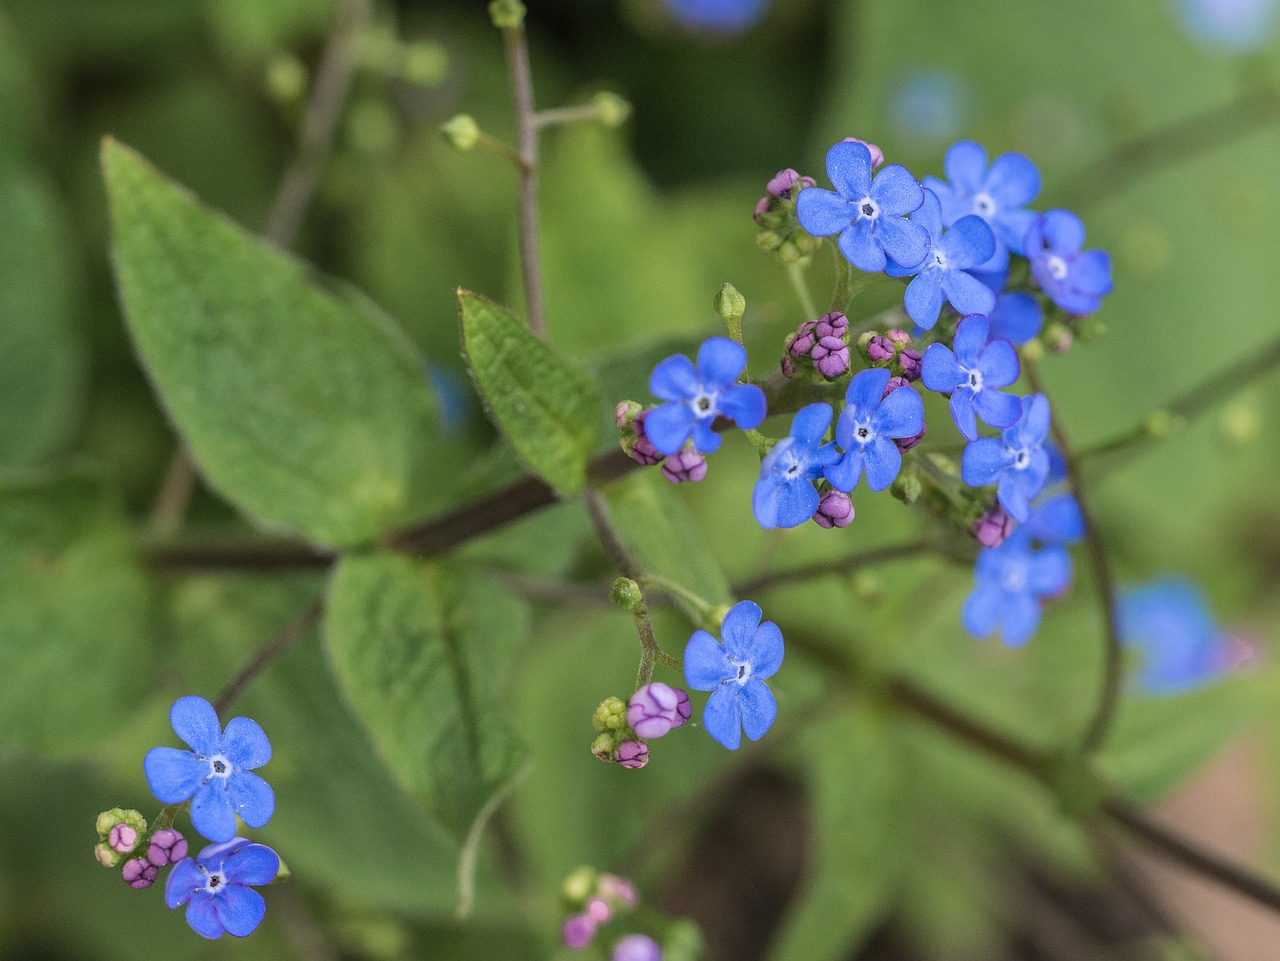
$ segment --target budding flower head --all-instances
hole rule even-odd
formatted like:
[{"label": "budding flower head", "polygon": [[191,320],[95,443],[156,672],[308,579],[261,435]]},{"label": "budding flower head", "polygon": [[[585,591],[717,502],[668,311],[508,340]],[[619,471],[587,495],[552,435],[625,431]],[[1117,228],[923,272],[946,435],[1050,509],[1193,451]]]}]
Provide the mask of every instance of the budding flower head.
[{"label": "budding flower head", "polygon": [[652,938],[642,934],[631,934],[619,941],[615,946],[610,961],[662,961],[662,950],[659,944]]},{"label": "budding flower head", "polygon": [[687,447],[677,453],[665,458],[662,465],[661,471],[664,478],[673,484],[688,482],[699,482],[705,478],[707,471],[707,463],[702,454],[691,447]]},{"label": "budding flower head", "polygon": [[130,825],[122,823],[114,826],[109,830],[107,843],[114,850],[122,854],[131,853],[137,846],[139,839],[139,832]]},{"label": "budding flower head", "polygon": [[637,690],[629,700],[626,718],[627,722],[639,737],[650,739],[663,736],[684,723],[691,714],[691,704],[686,693],[660,682],[652,682]]},{"label": "budding flower head", "polygon": [[621,699],[615,696],[611,696],[602,701],[595,711],[592,720],[593,727],[599,732],[616,731],[625,726],[626,720],[627,707]]},{"label": "budding flower head", "polygon": [[840,338],[832,336],[823,336],[812,348],[810,355],[816,369],[828,380],[833,380],[847,373],[850,368],[849,348]]},{"label": "budding flower head", "polygon": [[146,854],[146,859],[158,868],[181,861],[188,854],[188,845],[181,833],[171,829],[157,831],[152,835]]},{"label": "budding flower head", "polygon": [[145,833],[147,828],[147,821],[138,810],[130,809],[125,809],[117,807],[99,814],[95,824],[96,830],[102,840],[108,841],[113,828],[125,824],[139,834]]},{"label": "budding flower head", "polygon": [[95,857],[101,865],[108,868],[112,868],[118,865],[121,859],[121,855],[116,851],[106,842],[99,842],[94,849]]},{"label": "budding flower head", "polygon": [[595,94],[591,99],[591,103],[595,108],[600,121],[605,127],[613,128],[620,127],[630,116],[632,108],[630,103],[616,94],[608,91],[602,91]]},{"label": "budding flower head", "polygon": [[989,509],[973,522],[971,529],[975,538],[983,547],[994,548],[1003,543],[1013,531],[1015,525],[1013,519],[998,505]]},{"label": "budding flower head", "polygon": [[625,400],[618,402],[615,408],[615,425],[621,431],[632,430],[634,422],[643,409],[642,405],[633,401]]},{"label": "budding flower head", "polygon": [[608,763],[613,761],[616,738],[616,732],[608,731],[599,734],[593,741],[590,748],[592,754],[600,760]]},{"label": "budding flower head", "polygon": [[586,914],[572,916],[565,921],[562,930],[562,937],[566,946],[575,950],[579,950],[587,946],[593,940],[597,925],[595,921]]},{"label": "budding flower head", "polygon": [[478,143],[480,136],[480,129],[474,118],[467,114],[458,114],[440,126],[440,131],[457,149],[465,151],[470,150]]},{"label": "budding flower head", "polygon": [[526,13],[526,7],[518,0],[494,0],[489,5],[489,13],[494,26],[500,29],[512,29],[520,27],[523,23]]},{"label": "budding flower head", "polygon": [[830,488],[821,495],[819,505],[812,518],[818,525],[827,529],[848,527],[852,522],[856,513],[849,494]]},{"label": "budding flower head", "polygon": [[733,284],[725,282],[714,297],[714,307],[718,315],[731,327],[740,322],[745,312],[746,304],[745,298]]},{"label": "budding flower head", "polygon": [[632,881],[627,878],[611,874],[600,875],[598,889],[600,896],[611,902],[630,908],[636,907],[639,903],[639,895]]},{"label": "budding flower head", "polygon": [[126,862],[122,870],[123,879],[134,889],[144,889],[150,887],[158,877],[158,867],[153,864],[145,858],[135,858]]},{"label": "budding flower head", "polygon": [[844,138],[844,142],[862,143],[868,150],[871,160],[871,169],[874,170],[880,167],[884,162],[884,156],[881,148],[874,144],[859,138],[852,137]]},{"label": "budding flower head", "polygon": [[614,758],[622,767],[636,769],[644,767],[648,763],[649,752],[646,744],[641,741],[629,740],[621,743],[615,752]]}]

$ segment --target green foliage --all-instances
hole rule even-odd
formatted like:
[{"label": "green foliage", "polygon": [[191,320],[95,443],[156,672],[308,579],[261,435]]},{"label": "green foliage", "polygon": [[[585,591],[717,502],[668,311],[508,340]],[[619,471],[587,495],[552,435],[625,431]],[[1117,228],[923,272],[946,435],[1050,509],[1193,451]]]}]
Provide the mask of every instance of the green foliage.
[{"label": "green foliage", "polygon": [[207,210],[127,148],[107,140],[102,163],[112,205],[117,278],[131,333],[156,389],[210,484],[263,524],[293,528],[318,543],[340,546],[369,541],[399,517],[406,501],[411,471],[432,431],[432,403],[418,358],[398,331],[320,290],[308,277],[305,266]]},{"label": "green foliage", "polygon": [[147,685],[155,646],[149,586],[132,553],[122,507],[95,481],[83,475],[0,488],[0,677],[4,677],[6,694],[0,701],[0,745],[56,755],[81,752],[107,737],[131,711]]},{"label": "green foliage", "polygon": [[523,461],[550,484],[565,493],[577,493],[585,486],[587,461],[598,443],[600,399],[595,384],[587,374],[529,331],[510,312],[474,293],[458,290],[463,347],[475,381],[493,421]]},{"label": "green foliage", "polygon": [[428,564],[384,553],[343,557],[331,583],[325,629],[330,658],[343,695],[366,726],[381,755],[401,784],[441,819],[458,840],[466,837],[489,799],[509,783],[522,766],[525,753],[506,716],[503,684],[512,654],[528,629],[525,606],[489,579],[468,569]]}]

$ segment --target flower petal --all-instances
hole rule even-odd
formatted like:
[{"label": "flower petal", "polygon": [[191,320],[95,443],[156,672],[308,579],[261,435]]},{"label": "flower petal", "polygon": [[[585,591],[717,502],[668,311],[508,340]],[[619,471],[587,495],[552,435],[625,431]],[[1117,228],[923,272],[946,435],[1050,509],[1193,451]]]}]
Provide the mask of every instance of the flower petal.
[{"label": "flower petal", "polygon": [[186,919],[190,927],[198,934],[206,939],[215,940],[221,937],[225,930],[214,907],[214,897],[206,892],[201,891],[196,893],[187,904]]},{"label": "flower petal", "polygon": [[271,745],[260,725],[248,717],[235,717],[227,724],[222,741],[222,753],[235,767],[248,770],[264,766],[271,758]]},{"label": "flower petal", "polygon": [[750,657],[750,649],[762,616],[762,611],[758,604],[749,600],[743,600],[735,604],[726,615],[722,623],[721,632],[725,650],[731,658],[742,661],[748,661]]},{"label": "flower petal", "polygon": [[779,498],[777,508],[776,525],[783,528],[795,528],[811,518],[819,506],[819,495],[809,480],[801,477],[782,485],[779,490]]},{"label": "flower petal", "polygon": [[962,270],[977,267],[990,259],[995,251],[996,243],[994,234],[987,222],[977,215],[970,214],[957,220],[938,242],[952,268]]},{"label": "flower petal", "polygon": [[901,467],[901,452],[886,436],[877,436],[867,447],[863,458],[869,487],[873,491],[881,491],[888,487],[896,477]]},{"label": "flower petal", "polygon": [[970,274],[961,270],[948,270],[943,273],[941,284],[942,290],[950,304],[961,314],[985,314],[994,307],[995,296],[989,288]]},{"label": "flower petal", "polygon": [[837,242],[838,248],[846,259],[857,268],[866,272],[875,273],[885,270],[887,262],[885,252],[877,239],[873,234],[872,221],[863,218],[855,222],[841,233]]},{"label": "flower petal", "polygon": [[771,530],[779,527],[779,506],[782,495],[782,486],[774,476],[756,480],[752,493],[752,509],[754,517],[761,527],[767,530]]},{"label": "flower petal", "polygon": [[1022,292],[998,294],[995,306],[988,316],[991,326],[989,337],[994,340],[1000,339],[1007,340],[1016,345],[1021,345],[1035,337],[1040,331],[1043,321],[1042,312],[1038,301],[1033,295]]},{"label": "flower petal", "polygon": [[944,393],[953,391],[968,379],[959,366],[955,354],[942,343],[933,343],[926,348],[921,367],[921,379],[928,390]]},{"label": "flower petal", "polygon": [[266,907],[264,898],[256,891],[242,884],[231,883],[213,900],[218,919],[229,933],[236,937],[245,937],[252,933],[260,924],[265,914]]},{"label": "flower petal", "polygon": [[1109,293],[1113,288],[1110,255],[1104,250],[1088,250],[1083,252],[1070,263],[1070,283],[1082,291],[1096,296]]},{"label": "flower petal", "polygon": [[908,385],[898,388],[883,399],[873,417],[873,423],[877,433],[890,438],[903,438],[915,436],[924,427],[924,415],[922,399],[912,386]]},{"label": "flower petal", "polygon": [[196,890],[204,887],[206,883],[205,875],[199,870],[194,859],[187,857],[178,862],[171,870],[165,885],[165,904],[170,909],[175,909],[191,899]]},{"label": "flower petal", "polygon": [[985,177],[985,190],[1001,208],[1012,207],[1022,207],[1034,200],[1041,188],[1041,178],[1036,166],[1024,154],[1009,152],[996,157]]},{"label": "flower petal", "polygon": [[200,788],[193,797],[190,812],[192,824],[203,837],[216,842],[230,841],[235,837],[236,823],[233,805],[228,791],[222,778],[216,778]]},{"label": "flower petal", "polygon": [[1016,382],[1020,374],[1020,363],[1017,353],[1007,340],[993,340],[982,352],[978,359],[978,369],[982,371],[984,388],[1007,386]]},{"label": "flower petal", "polygon": [[259,776],[249,771],[237,771],[227,778],[227,789],[235,811],[245,823],[254,828],[261,828],[269,821],[274,811],[275,803],[274,792],[266,781]]},{"label": "flower petal", "polygon": [[721,391],[717,399],[718,412],[732,420],[740,429],[749,430],[759,426],[763,421],[767,413],[767,402],[763,389],[751,384],[736,384]]},{"label": "flower petal", "polygon": [[699,391],[698,372],[689,358],[683,355],[673,355],[658,363],[650,375],[649,390],[654,396],[667,401],[691,400]]},{"label": "flower petal", "polygon": [[777,712],[776,700],[769,687],[761,680],[754,676],[742,686],[738,698],[738,709],[743,729],[749,739],[753,741],[759,740],[767,731],[776,718]]},{"label": "flower petal", "polygon": [[[1054,209],[1045,212],[1033,223],[1032,232],[1039,235],[1041,249],[1047,249],[1060,256],[1068,256],[1078,253],[1083,247],[1085,236],[1085,228],[1079,217],[1070,211],[1059,209]],[[1028,244],[1028,256],[1032,257],[1038,254],[1033,245]]]},{"label": "flower petal", "polygon": [[[880,219],[899,217],[916,212],[926,201],[926,195],[921,185],[905,167],[897,164],[891,164],[882,168],[875,176],[869,192],[871,197],[880,206]],[[933,202],[933,211],[929,219],[935,218],[939,229],[941,225],[941,212],[935,195]],[[923,225],[928,229],[931,225],[927,223]]]},{"label": "flower petal", "polygon": [[962,318],[956,328],[953,343],[956,358],[959,363],[971,369],[977,366],[978,359],[987,343],[990,325],[988,319],[983,314],[973,314]]},{"label": "flower petal", "polygon": [[224,870],[228,879],[243,885],[264,885],[274,881],[280,869],[280,858],[274,850],[263,844],[251,843],[237,850],[227,858],[224,864]]},{"label": "flower petal", "polygon": [[740,744],[741,737],[738,695],[741,688],[737,683],[720,684],[713,692],[704,708],[702,717],[704,727],[714,739],[730,750],[736,750]]},{"label": "flower petal", "polygon": [[1033,447],[1042,444],[1047,436],[1050,426],[1050,408],[1047,398],[1041,393],[1022,398],[1023,414],[1021,418],[1005,435],[1007,441],[1013,441],[1009,446],[1020,447]]},{"label": "flower petal", "polygon": [[790,434],[804,447],[814,447],[819,444],[830,426],[833,416],[832,406],[825,403],[815,403],[802,408],[793,419]]},{"label": "flower petal", "polygon": [[1069,554],[1063,547],[1051,546],[1033,554],[1028,569],[1028,586],[1031,592],[1038,596],[1054,596],[1066,589],[1071,579],[1071,563]]},{"label": "flower petal", "polygon": [[872,162],[870,152],[866,145],[855,141],[842,141],[832,146],[826,156],[826,168],[829,178],[839,194],[848,200],[857,201],[869,195],[872,188]]},{"label": "flower petal", "polygon": [[723,388],[735,382],[746,366],[747,354],[742,345],[728,338],[718,336],[709,338],[702,343],[699,349],[697,360],[697,372],[704,388],[708,390]]},{"label": "flower petal", "polygon": [[850,203],[831,191],[822,188],[810,187],[802,190],[796,200],[796,216],[802,228],[811,235],[821,237],[833,235],[849,228],[856,215],[856,211]]},{"label": "flower petal", "polygon": [[1041,503],[1033,511],[1024,529],[1031,536],[1048,543],[1073,543],[1083,538],[1085,533],[1085,527],[1083,515],[1075,498],[1069,494],[1060,494]]},{"label": "flower petal", "polygon": [[781,666],[784,656],[784,644],[780,628],[772,620],[761,623],[751,641],[748,652],[751,662],[753,678],[765,679],[774,675]]},{"label": "flower petal", "polygon": [[656,450],[665,456],[677,453],[682,448],[692,432],[695,418],[691,407],[686,402],[670,401],[651,410],[646,417],[644,423],[645,434]]},{"label": "flower petal", "polygon": [[959,141],[949,148],[944,160],[944,170],[949,181],[961,192],[970,197],[980,190],[987,171],[987,157],[985,149],[973,141]]},{"label": "flower petal", "polygon": [[961,472],[964,483],[973,487],[982,487],[992,483],[1001,475],[1012,462],[1012,456],[1001,442],[993,438],[980,438],[967,445],[962,455],[962,463]]},{"label": "flower petal", "polygon": [[[885,388],[892,375],[887,368],[871,368],[860,372],[851,378],[845,394],[846,408],[841,413],[841,421],[853,421],[874,410],[881,402]],[[842,447],[849,450],[849,445],[841,442]]]},{"label": "flower petal", "polygon": [[974,396],[974,409],[983,422],[991,427],[1002,428],[1008,427],[1021,416],[1021,398],[1011,395],[1005,394],[993,389],[983,389]]},{"label": "flower petal", "polygon": [[[899,265],[908,268],[919,266],[928,254],[930,245],[929,233],[922,225],[897,217],[883,217],[877,218],[875,230],[876,241],[886,255]],[[873,269],[883,270],[884,264]]]},{"label": "flower petal", "polygon": [[909,317],[923,329],[931,329],[936,323],[942,307],[943,297],[941,283],[944,272],[936,269],[922,271],[907,286],[904,296],[904,307]]},{"label": "flower petal", "polygon": [[966,631],[975,638],[982,639],[990,636],[996,629],[1006,594],[994,585],[980,584],[967,597],[961,610],[961,621]]},{"label": "flower petal", "polygon": [[191,695],[177,699],[170,710],[170,720],[175,733],[198,755],[210,756],[221,753],[221,725],[212,704],[202,697]]},{"label": "flower petal", "polygon": [[[949,407],[951,415],[959,433],[969,441],[975,441],[978,437],[975,412],[974,395],[971,390],[957,390],[951,397]],[[1017,410],[1020,414],[1020,403]]]},{"label": "flower petal", "polygon": [[144,758],[144,773],[154,796],[164,804],[176,804],[191,799],[209,771],[209,764],[196,758],[192,752],[168,747],[158,747],[150,750]]},{"label": "flower petal", "polygon": [[848,453],[835,465],[824,468],[823,475],[829,484],[837,490],[850,494],[856,486],[862,474],[863,458],[861,451],[855,450]]},{"label": "flower petal", "polygon": [[683,665],[686,682],[695,690],[709,691],[717,688],[721,682],[736,675],[736,669],[727,661],[725,649],[711,634],[704,630],[696,630],[691,636],[686,646],[683,658]]},{"label": "flower petal", "polygon": [[706,454],[713,453],[718,450],[722,443],[723,438],[713,430],[713,418],[696,418],[693,427],[693,435],[694,447],[699,453]]},{"label": "flower petal", "polygon": [[1032,490],[1026,479],[1026,471],[1010,470],[1001,474],[997,483],[997,497],[1000,504],[1013,519],[1021,523],[1027,519],[1030,509],[1030,500],[1039,489]]},{"label": "flower petal", "polygon": [[1039,602],[1029,594],[1006,594],[1006,603],[1001,612],[1000,632],[1003,643],[1010,647],[1019,647],[1026,643],[1035,633],[1041,618],[1041,608]]}]

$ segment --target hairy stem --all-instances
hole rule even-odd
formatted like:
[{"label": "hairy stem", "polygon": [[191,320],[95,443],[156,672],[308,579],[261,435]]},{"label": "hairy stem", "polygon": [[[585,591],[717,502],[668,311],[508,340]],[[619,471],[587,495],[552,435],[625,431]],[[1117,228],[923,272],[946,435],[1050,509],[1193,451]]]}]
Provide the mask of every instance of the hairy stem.
[{"label": "hairy stem", "polygon": [[529,328],[536,336],[546,337],[546,329],[538,239],[537,193],[538,133],[526,32],[522,23],[503,30],[505,49],[512,86],[518,133],[518,150],[521,163],[519,182],[519,241],[523,284]]}]

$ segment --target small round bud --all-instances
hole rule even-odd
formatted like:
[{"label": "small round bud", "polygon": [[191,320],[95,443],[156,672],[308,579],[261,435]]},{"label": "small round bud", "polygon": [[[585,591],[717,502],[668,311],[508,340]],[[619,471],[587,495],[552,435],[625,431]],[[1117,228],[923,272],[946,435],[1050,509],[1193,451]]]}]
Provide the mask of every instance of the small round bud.
[{"label": "small round bud", "polygon": [[117,807],[99,814],[95,823],[96,830],[102,840],[109,842],[111,830],[119,825],[125,825],[131,828],[139,834],[144,834],[147,829],[147,822],[140,812],[134,809],[125,809]]},{"label": "small round bud", "polygon": [[841,312],[830,312],[815,320],[814,325],[815,332],[819,338],[828,337],[842,338],[846,335],[849,325],[848,318]]},{"label": "small round bud", "polygon": [[920,479],[914,472],[904,469],[890,486],[890,493],[905,504],[913,504],[920,496],[922,492],[922,485]]},{"label": "small round bud", "polygon": [[[661,737],[682,724],[687,716],[681,716],[680,707],[682,693],[662,682],[652,682],[638,689],[631,697],[628,703],[626,721],[639,737],[649,739]],[[683,701],[688,705],[688,698],[686,694]]]},{"label": "small round bud", "polygon": [[591,99],[591,103],[595,107],[599,120],[605,127],[614,128],[620,127],[630,116],[632,109],[631,105],[628,101],[614,93],[607,91],[602,91],[595,94]]},{"label": "small round bud", "polygon": [[1059,322],[1048,323],[1040,336],[1042,343],[1051,352],[1055,354],[1065,353],[1071,346],[1074,340],[1074,335],[1069,327]]},{"label": "small round bud", "polygon": [[707,623],[703,626],[714,633],[718,633],[721,629],[724,621],[731,609],[731,605],[723,604],[712,608],[708,615]]},{"label": "small round bud", "polygon": [[884,162],[884,156],[882,150],[876,145],[870,142],[854,137],[846,137],[843,142],[854,142],[863,144],[868,149],[871,158],[872,170],[879,168]]},{"label": "small round bud", "polygon": [[790,356],[784,354],[780,361],[780,369],[783,377],[788,378],[794,377],[796,373],[796,367]]},{"label": "small round bud", "polygon": [[644,767],[648,762],[649,751],[646,744],[642,741],[628,740],[621,743],[615,752],[614,758],[622,767],[636,769]]},{"label": "small round bud", "polygon": [[1032,339],[1021,346],[1020,350],[1024,361],[1034,363],[1043,359],[1045,352],[1044,344],[1038,339]]},{"label": "small round bud", "polygon": [[576,909],[585,903],[595,890],[597,885],[597,872],[590,867],[582,866],[571,872],[562,883],[560,891],[561,897],[565,904],[572,909]]},{"label": "small round bud", "polygon": [[620,730],[626,723],[627,705],[620,699],[614,695],[603,700],[594,712],[592,722],[594,729],[600,732],[610,732]]},{"label": "small round bud", "polygon": [[897,352],[896,345],[886,337],[873,335],[865,346],[868,359],[875,363],[887,363],[893,360]]},{"label": "small round bud", "polygon": [[856,343],[858,347],[862,352],[866,353],[870,344],[878,335],[872,331],[865,331],[860,334]]},{"label": "small round bud", "polygon": [[636,417],[643,409],[642,405],[630,400],[619,401],[615,408],[615,425],[620,430],[631,430]]},{"label": "small round bud", "polygon": [[812,518],[818,525],[826,529],[837,528],[845,528],[851,524],[855,516],[855,510],[849,495],[838,490],[830,489],[822,494],[819,505]]},{"label": "small round bud", "polygon": [[572,949],[577,950],[584,948],[593,940],[597,925],[591,918],[584,914],[571,917],[565,921],[562,930],[562,937],[566,946]]},{"label": "small round bud", "polygon": [[601,896],[606,899],[629,908],[633,908],[637,906],[640,900],[638,892],[630,879],[620,876],[609,874],[600,875],[598,889]]},{"label": "small round bud", "polygon": [[500,29],[512,29],[520,27],[523,23],[526,13],[526,6],[518,0],[494,0],[489,5],[488,9],[493,25]]},{"label": "small round bud", "polygon": [[597,924],[602,924],[608,921],[612,913],[610,905],[603,898],[592,898],[587,904],[584,913],[584,914]]},{"label": "small round bud", "polygon": [[746,304],[745,298],[733,284],[725,282],[715,296],[713,301],[716,312],[731,328],[740,322],[745,312]]},{"label": "small round bud", "polygon": [[707,463],[703,455],[690,447],[687,447],[676,454],[669,456],[663,461],[661,470],[664,478],[673,484],[688,482],[699,482],[705,478],[707,471]]},{"label": "small round bud", "polygon": [[95,847],[94,851],[95,857],[101,865],[108,868],[112,868],[118,865],[121,859],[121,855],[117,852],[106,842],[99,842]]},{"label": "small round bud", "polygon": [[145,856],[149,862],[158,867],[176,863],[186,857],[188,850],[188,845],[182,834],[175,830],[168,829],[155,832],[152,836]]},{"label": "small round bud", "polygon": [[150,887],[157,878],[159,869],[145,858],[135,858],[126,862],[122,870],[123,879],[133,888],[142,889]]},{"label": "small round bud", "polygon": [[1012,532],[1015,525],[1013,520],[1001,507],[997,506],[987,510],[971,524],[971,530],[975,538],[983,547],[990,548],[998,547]]},{"label": "small round bud", "polygon": [[107,842],[112,849],[119,853],[124,854],[132,853],[139,843],[139,832],[129,825],[121,823],[114,826],[109,830]]},{"label": "small round bud", "polygon": [[[801,177],[795,169],[785,168],[774,175],[766,184],[766,195],[780,199],[789,199],[795,184],[801,181]],[[810,186],[815,185],[810,179]]]},{"label": "small round bud", "polygon": [[904,438],[895,438],[894,443],[898,447],[899,451],[904,453],[912,449],[920,443],[927,433],[928,429],[927,423],[923,423],[921,429],[917,434]]},{"label": "small round bud", "polygon": [[903,376],[909,381],[915,381],[920,377],[922,365],[922,354],[913,348],[905,348],[897,356],[897,366]]},{"label": "small round bud", "polygon": [[1082,342],[1088,344],[1094,343],[1106,335],[1107,328],[1104,322],[1094,317],[1087,317],[1079,321],[1076,326],[1076,334]]},{"label": "small round bud", "polygon": [[613,761],[617,735],[613,732],[605,732],[598,735],[593,741],[590,748],[592,754],[600,760],[608,763]]},{"label": "small round bud", "polygon": [[899,345],[905,345],[911,342],[911,337],[909,333],[901,329],[894,328],[887,331],[885,336],[893,343]]},{"label": "small round bud", "polygon": [[[634,614],[644,606],[643,595],[640,586],[635,580],[625,577],[617,577],[612,585],[609,596],[610,602]],[[618,699],[610,698],[606,704]]]},{"label": "small round bud", "polygon": [[806,321],[799,326],[794,334],[789,336],[787,343],[788,354],[793,358],[797,359],[808,356],[817,341],[815,321]]},{"label": "small round bud", "polygon": [[447,75],[448,65],[448,57],[444,48],[438,43],[427,41],[418,41],[410,44],[404,49],[400,75],[406,82],[419,87],[428,88],[440,84]]},{"label": "small round bud", "polygon": [[266,93],[276,102],[282,104],[293,104],[301,100],[307,91],[308,75],[305,65],[293,54],[281,53],[273,56],[267,66],[265,78]]},{"label": "small round bud", "polygon": [[641,934],[632,934],[625,937],[616,944],[611,957],[611,961],[662,961],[662,950],[658,943],[648,936]]},{"label": "small round bud", "polygon": [[849,348],[840,338],[832,336],[827,336],[821,338],[813,347],[810,356],[817,370],[828,380],[833,380],[847,373],[850,368]]},{"label": "small round bud", "polygon": [[474,118],[467,114],[458,114],[440,126],[440,131],[457,149],[465,151],[473,149],[479,140],[480,136],[480,129]]}]

